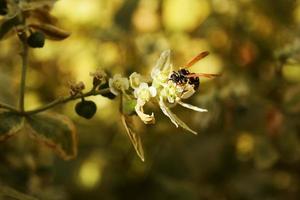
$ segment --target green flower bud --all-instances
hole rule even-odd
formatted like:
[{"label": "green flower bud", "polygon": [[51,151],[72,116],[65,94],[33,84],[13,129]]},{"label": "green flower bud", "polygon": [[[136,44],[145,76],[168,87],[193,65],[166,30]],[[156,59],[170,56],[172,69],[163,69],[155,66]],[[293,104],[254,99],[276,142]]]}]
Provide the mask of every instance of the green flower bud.
[{"label": "green flower bud", "polygon": [[27,43],[30,47],[35,48],[42,48],[44,46],[45,42],[45,37],[44,33],[38,31],[36,32],[31,33],[27,40]]},{"label": "green flower bud", "polygon": [[75,109],[75,110],[78,115],[87,119],[91,119],[93,117],[97,110],[97,106],[96,105],[93,101],[88,101],[84,100],[76,104]]}]

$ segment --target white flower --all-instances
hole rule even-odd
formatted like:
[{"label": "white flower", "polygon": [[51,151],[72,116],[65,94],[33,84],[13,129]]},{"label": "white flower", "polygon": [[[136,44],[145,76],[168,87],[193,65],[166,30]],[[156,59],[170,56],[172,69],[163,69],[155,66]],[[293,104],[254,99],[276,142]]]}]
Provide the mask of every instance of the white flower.
[{"label": "white flower", "polygon": [[114,75],[114,77],[109,79],[109,88],[112,93],[117,96],[120,92],[125,93],[123,92],[126,92],[124,91],[129,89],[129,82],[127,78],[123,77],[119,74],[115,74],[117,75]]},{"label": "white flower", "polygon": [[160,94],[160,96],[164,98],[162,99],[167,99],[169,104],[175,104],[180,98],[180,96],[183,92],[183,88],[177,85],[171,81],[170,81],[166,84],[163,85],[165,86],[161,89]]},{"label": "white flower", "polygon": [[141,83],[141,75],[139,73],[135,72],[133,72],[129,77],[130,86],[135,89],[135,88],[139,87],[139,86]]},{"label": "white flower", "polygon": [[141,83],[138,88],[137,87],[134,91],[134,95],[137,99],[137,104],[141,105],[142,106],[151,99],[151,98],[156,96],[157,92],[156,93],[156,88],[152,86],[150,88],[147,83]]},{"label": "white flower", "polygon": [[153,80],[152,86],[159,88],[161,86],[165,84],[169,81],[169,75],[172,73],[173,69],[173,68],[170,62],[170,50],[167,50],[162,53],[161,53],[160,57],[151,72],[151,76]]},{"label": "white flower", "polygon": [[174,106],[178,104],[186,108],[188,108],[198,112],[207,112],[207,110],[185,103],[180,100],[186,99],[192,96],[195,92],[193,85],[188,84],[178,84],[170,80],[170,76],[173,72],[173,68],[170,62],[170,49],[162,53],[155,66],[151,72],[151,76],[153,80],[152,84],[156,89],[159,95],[158,97],[159,105],[162,111],[171,121],[177,127],[181,127],[197,135],[197,132],[191,129],[170,110],[170,107]]},{"label": "white flower", "polygon": [[152,86],[150,87],[149,88],[148,84],[143,82],[143,83],[140,84],[139,87],[134,90],[134,95],[136,99],[137,97],[137,103],[135,107],[135,110],[138,115],[145,124],[151,124],[155,123],[155,121],[154,114],[152,113],[149,115],[144,113],[143,106],[152,98],[156,96],[157,92],[156,93],[156,88]]},{"label": "white flower", "polygon": [[140,74],[136,72],[133,72],[129,77],[130,86],[134,89],[138,88],[142,82],[152,82],[152,79],[147,77],[145,77]]}]

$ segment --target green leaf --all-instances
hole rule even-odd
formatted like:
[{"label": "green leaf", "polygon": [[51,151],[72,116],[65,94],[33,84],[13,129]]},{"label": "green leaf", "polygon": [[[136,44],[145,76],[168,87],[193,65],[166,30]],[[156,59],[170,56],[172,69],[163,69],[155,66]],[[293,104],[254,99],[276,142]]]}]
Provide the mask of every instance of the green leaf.
[{"label": "green leaf", "polygon": [[134,131],[133,130],[133,126],[132,117],[124,115],[121,115],[121,119],[124,126],[126,130],[126,132],[130,140],[134,147],[137,154],[143,162],[144,160],[145,162],[144,153],[144,152],[141,140],[140,134],[139,134]]},{"label": "green leaf", "polygon": [[3,141],[14,135],[16,133],[23,127],[23,117],[14,113],[8,112],[4,112],[0,113],[0,141]]},{"label": "green leaf", "polygon": [[122,113],[127,115],[131,115],[135,114],[135,107],[137,103],[136,99],[131,99],[123,95],[122,96]]},{"label": "green leaf", "polygon": [[51,113],[45,113],[41,114],[30,116],[26,118],[28,123],[32,129],[32,136],[38,141],[45,144],[51,148],[61,157],[66,160],[68,160],[76,157],[77,153],[77,136],[75,127],[72,121],[68,118],[62,115]]}]

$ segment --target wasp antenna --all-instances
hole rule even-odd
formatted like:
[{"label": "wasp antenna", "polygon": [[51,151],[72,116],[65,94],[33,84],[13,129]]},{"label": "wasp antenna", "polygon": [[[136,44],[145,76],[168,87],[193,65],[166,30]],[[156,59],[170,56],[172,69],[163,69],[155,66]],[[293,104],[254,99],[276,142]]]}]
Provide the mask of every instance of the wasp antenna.
[{"label": "wasp antenna", "polygon": [[192,66],[200,60],[207,56],[208,54],[209,56],[209,52],[207,51],[202,52],[200,53],[191,60],[184,66],[187,67],[187,68]]}]

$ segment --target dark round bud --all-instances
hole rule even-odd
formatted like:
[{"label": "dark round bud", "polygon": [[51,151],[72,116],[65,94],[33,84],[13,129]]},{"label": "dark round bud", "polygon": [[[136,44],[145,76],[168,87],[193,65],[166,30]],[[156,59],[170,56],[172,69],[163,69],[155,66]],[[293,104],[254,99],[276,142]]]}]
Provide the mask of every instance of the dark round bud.
[{"label": "dark round bud", "polygon": [[[111,100],[116,98],[116,95],[115,95],[109,91],[109,92],[101,94],[102,96],[107,98],[111,99]],[[104,83],[106,84],[100,85],[99,89],[101,90],[102,89],[109,88],[109,87],[108,83]]]},{"label": "dark round bud", "polygon": [[93,117],[97,110],[97,106],[96,105],[93,101],[88,101],[84,100],[76,104],[75,109],[75,110],[78,115],[87,119],[89,119]]},{"label": "dark round bud", "polygon": [[7,4],[6,0],[0,0],[0,15],[6,15],[7,13]]},{"label": "dark round bud", "polygon": [[44,45],[45,41],[45,37],[44,33],[38,31],[36,32],[31,33],[27,40],[28,45],[33,48],[42,48]]},{"label": "dark round bud", "polygon": [[116,95],[112,94],[114,93],[109,92],[108,93],[102,94],[101,95],[107,98],[111,99],[111,100],[116,98]]}]

